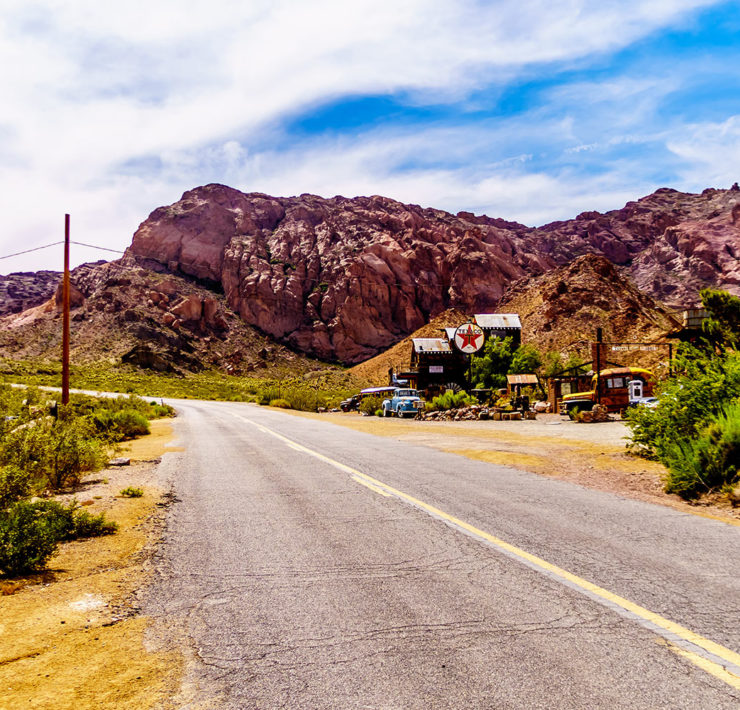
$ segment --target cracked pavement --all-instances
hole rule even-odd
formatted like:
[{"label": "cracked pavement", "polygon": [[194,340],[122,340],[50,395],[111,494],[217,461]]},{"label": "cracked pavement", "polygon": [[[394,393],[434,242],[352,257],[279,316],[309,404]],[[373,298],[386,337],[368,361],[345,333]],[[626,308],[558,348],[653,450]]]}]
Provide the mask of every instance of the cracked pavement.
[{"label": "cracked pavement", "polygon": [[740,692],[672,651],[658,635],[558,581],[527,566],[398,498],[379,495],[338,469],[294,449],[236,417],[249,419],[401,490],[734,650],[740,652],[740,584],[735,568],[740,528],[507,468],[243,404],[181,401],[176,426],[184,452],[167,455],[161,465],[172,481],[179,501],[169,510],[166,535],[156,557],[156,579],[143,600],[144,612],[159,620],[159,632],[191,647],[192,659],[185,682],[191,694],[179,706],[198,707],[207,702],[227,708],[738,708]]}]

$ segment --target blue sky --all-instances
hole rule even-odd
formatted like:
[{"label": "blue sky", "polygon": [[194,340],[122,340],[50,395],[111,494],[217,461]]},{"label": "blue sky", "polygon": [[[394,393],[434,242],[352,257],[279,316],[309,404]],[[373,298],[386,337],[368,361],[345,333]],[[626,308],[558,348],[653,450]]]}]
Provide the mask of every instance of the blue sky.
[{"label": "blue sky", "polygon": [[[178,200],[184,190],[212,181],[275,195],[386,195],[399,200],[453,211],[466,210],[538,225],[589,210],[610,210],[663,186],[694,192],[710,187],[729,187],[740,175],[740,3],[705,0],[600,1],[554,0],[343,0],[131,0],[113,5],[87,0],[0,0],[0,191],[3,207],[0,256],[61,239],[64,212],[72,213],[73,240],[123,249],[152,208]],[[58,249],[0,261],[0,273],[60,267]],[[105,257],[102,253],[74,247],[73,263]]]}]

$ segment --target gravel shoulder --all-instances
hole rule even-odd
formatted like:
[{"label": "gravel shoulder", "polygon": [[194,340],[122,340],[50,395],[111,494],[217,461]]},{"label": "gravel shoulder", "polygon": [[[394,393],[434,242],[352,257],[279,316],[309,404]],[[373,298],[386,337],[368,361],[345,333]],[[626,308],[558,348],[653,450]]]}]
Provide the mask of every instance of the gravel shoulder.
[{"label": "gravel shoulder", "polygon": [[[138,613],[137,593],[149,577],[148,561],[161,532],[168,499],[168,483],[159,475],[157,458],[173,448],[167,446],[172,436],[172,424],[167,420],[152,423],[152,435],[129,443],[121,454],[131,458],[131,466],[109,468],[88,476],[72,496],[94,513],[103,512],[120,526],[115,535],[63,543],[44,573],[27,578],[0,582],[0,708],[128,708],[150,708],[171,696],[179,681],[182,660],[178,652],[148,649],[147,631],[151,621]],[[141,498],[120,498],[119,491],[130,486],[144,489]]]}]

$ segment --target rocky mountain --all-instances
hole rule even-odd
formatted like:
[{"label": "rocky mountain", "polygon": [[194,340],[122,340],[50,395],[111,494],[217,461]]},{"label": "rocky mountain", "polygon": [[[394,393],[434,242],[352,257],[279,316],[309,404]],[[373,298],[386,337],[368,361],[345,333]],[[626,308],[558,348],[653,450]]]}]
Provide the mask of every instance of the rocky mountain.
[{"label": "rocky mountain", "polygon": [[294,349],[324,359],[355,363],[378,353],[452,307],[468,313],[496,310],[507,286],[516,280],[541,275],[586,254],[596,254],[623,268],[646,294],[679,306],[695,304],[701,287],[714,286],[740,293],[740,192],[735,185],[729,190],[706,190],[698,195],[664,189],[609,213],[587,212],[571,220],[537,228],[463,212],[456,214],[404,204],[383,197],[325,198],[309,195],[281,199],[258,193],[246,194],[221,185],[209,185],[186,192],[178,203],[155,210],[139,228],[122,263],[165,273],[184,274],[223,291],[228,305],[250,325]]},{"label": "rocky mountain", "polygon": [[[283,346],[246,324],[228,306],[222,296],[180,275],[161,274],[119,262],[84,264],[71,272],[71,359],[76,363],[108,361],[112,364],[122,362],[163,372],[182,374],[209,368],[216,368],[235,375],[253,373],[270,377],[311,372],[324,366]],[[60,274],[53,274],[51,294],[39,305],[0,318],[0,352],[3,356],[18,359],[59,357],[61,350],[61,293]]]},{"label": "rocky mountain", "polygon": [[[604,341],[624,343],[651,343],[664,340],[667,335],[680,327],[677,315],[637,287],[626,268],[616,266],[603,256],[588,253],[567,265],[530,279],[522,279],[509,285],[500,304],[502,312],[518,313],[522,322],[523,340],[534,344],[544,352],[579,353],[585,362],[591,359],[590,344],[595,338],[596,328],[602,328]],[[647,365],[667,360],[667,353],[663,348],[655,351],[616,351],[614,357],[619,364],[629,365],[638,362]]]},{"label": "rocky mountain", "polygon": [[[462,212],[455,215],[382,197],[324,198],[310,195],[282,198],[212,184],[190,190],[177,203],[156,209],[139,227],[125,256],[117,262],[84,265],[73,272],[77,308],[72,322],[87,343],[80,355],[125,356],[151,366],[196,369],[216,363],[239,372],[266,366],[259,353],[271,347],[285,364],[305,356],[354,364],[381,353],[451,309],[464,313],[507,310],[520,312],[525,322],[525,340],[535,333],[546,349],[566,347],[565,334],[574,342],[592,336],[596,322],[618,334],[636,317],[644,334],[652,312],[660,329],[665,318],[660,301],[682,308],[697,303],[700,288],[713,285],[740,294],[740,189],[708,190],[696,195],[663,189],[608,213],[586,212],[573,219],[532,228],[516,223]],[[49,302],[60,277],[52,272],[0,276],[0,350],[14,356],[37,355],[56,346],[57,307]]]}]

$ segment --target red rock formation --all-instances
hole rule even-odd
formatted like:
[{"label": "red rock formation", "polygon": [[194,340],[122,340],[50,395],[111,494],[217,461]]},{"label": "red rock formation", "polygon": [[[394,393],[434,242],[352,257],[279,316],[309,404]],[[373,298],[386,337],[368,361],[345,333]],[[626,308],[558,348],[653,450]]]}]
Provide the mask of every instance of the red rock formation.
[{"label": "red rock formation", "polygon": [[535,276],[591,252],[627,268],[638,285],[653,296],[677,304],[694,304],[702,286],[718,286],[740,293],[738,258],[740,191],[709,190],[697,196],[664,189],[609,213],[586,212],[571,220],[531,229],[519,224],[463,212],[456,215],[376,196],[326,199],[310,195],[280,199],[257,193],[248,194],[220,185],[209,185],[186,192],[178,203],[155,210],[138,229],[124,262],[193,277],[223,287],[228,303],[250,325],[299,350],[324,359],[358,362],[378,353],[450,307],[473,313],[495,309],[508,283],[526,276]]},{"label": "red rock formation", "polygon": [[523,226],[498,220],[457,217],[440,211],[405,205],[384,197],[323,199],[309,194],[294,198],[273,198],[258,194],[247,195],[221,185],[211,185],[187,192],[177,204],[156,210],[135,234],[129,253],[141,264],[175,271],[222,285],[230,306],[248,323],[302,351],[324,358],[355,362],[381,351],[449,307],[480,311],[495,305],[509,280],[553,267],[554,262],[521,250],[515,233]]}]

